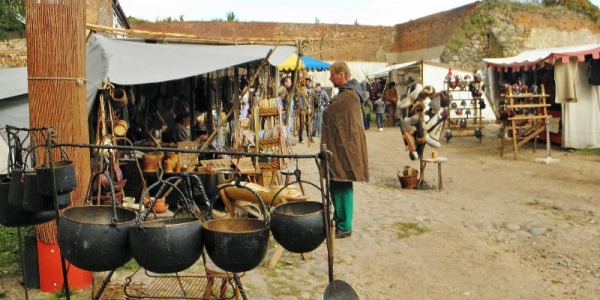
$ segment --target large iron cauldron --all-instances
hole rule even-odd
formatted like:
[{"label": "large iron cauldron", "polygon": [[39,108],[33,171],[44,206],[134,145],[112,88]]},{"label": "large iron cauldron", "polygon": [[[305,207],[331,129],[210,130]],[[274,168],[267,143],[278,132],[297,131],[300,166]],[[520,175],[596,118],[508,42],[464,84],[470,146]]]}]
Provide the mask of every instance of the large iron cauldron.
[{"label": "large iron cauldron", "polygon": [[303,253],[315,250],[325,239],[325,228],[324,223],[322,202],[307,201],[305,202],[293,202],[281,204],[275,207],[271,215],[271,230],[275,239],[282,247],[291,252],[298,253]]},{"label": "large iron cauldron", "polygon": [[228,272],[244,272],[255,268],[261,263],[265,256],[267,251],[269,234],[269,228],[265,221],[256,219],[215,219],[204,222],[202,229],[202,235],[207,253],[216,266]]},{"label": "large iron cauldron", "polygon": [[11,206],[8,201],[11,184],[11,178],[4,175],[0,175],[2,178],[0,181],[0,224],[7,227],[17,227],[34,225],[44,223],[54,219],[56,215],[54,210],[37,212],[25,211],[19,208]]},{"label": "large iron cauldron", "polygon": [[[258,201],[262,212],[263,220],[238,218],[230,219],[215,219],[204,222],[202,226],[202,235],[206,251],[212,261],[220,268],[229,272],[244,272],[253,269],[259,265],[265,257],[268,247],[269,229],[269,225],[267,213],[264,202],[257,192],[247,187],[229,183],[220,185],[217,192],[224,188],[233,186],[250,191]],[[210,212],[216,196],[211,203]]]},{"label": "large iron cauldron", "polygon": [[128,243],[128,234],[130,227],[134,224],[136,216],[135,212],[120,207],[104,206],[77,206],[65,209],[57,225],[58,237],[58,244],[62,254],[67,260],[80,269],[96,272],[113,270],[126,263],[132,257]]},{"label": "large iron cauldron", "polygon": [[132,226],[129,231],[129,246],[134,259],[144,268],[149,271],[157,273],[171,273],[183,271],[193,265],[200,257],[202,251],[201,222],[198,218],[176,218],[174,219],[166,219],[143,222],[138,226]]}]

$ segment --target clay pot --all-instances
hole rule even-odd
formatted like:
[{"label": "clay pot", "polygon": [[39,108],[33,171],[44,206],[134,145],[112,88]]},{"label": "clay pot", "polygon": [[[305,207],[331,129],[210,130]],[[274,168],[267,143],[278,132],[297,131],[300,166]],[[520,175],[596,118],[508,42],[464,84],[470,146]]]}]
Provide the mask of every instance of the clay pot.
[{"label": "clay pot", "polygon": [[157,199],[152,208],[153,212],[158,213],[163,213],[167,211],[169,205],[165,203],[165,199],[164,198],[160,198],[158,199]]}]

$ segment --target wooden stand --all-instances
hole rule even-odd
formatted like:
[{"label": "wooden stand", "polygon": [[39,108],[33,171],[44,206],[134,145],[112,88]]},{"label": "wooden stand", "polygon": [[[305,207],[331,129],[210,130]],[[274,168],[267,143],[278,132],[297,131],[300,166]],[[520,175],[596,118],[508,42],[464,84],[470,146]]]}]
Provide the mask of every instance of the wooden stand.
[{"label": "wooden stand", "polygon": [[469,86],[473,85],[476,90],[480,92],[480,84],[469,81],[463,81],[461,86],[450,88],[446,82],[446,90],[450,98],[450,106],[446,110],[448,117],[445,123],[446,131],[446,137],[447,144],[452,137],[473,136],[479,139],[480,144],[482,140],[481,134],[483,127],[482,107],[480,106],[481,96],[473,96],[473,92],[469,90]]},{"label": "wooden stand", "polygon": [[[286,130],[281,127],[281,108],[277,107],[263,108],[256,106],[253,113],[255,125],[255,149],[256,153],[263,152],[282,153],[282,143],[286,143],[282,138],[281,130]],[[278,158],[271,161],[260,163],[259,161],[255,161],[256,171],[261,174],[261,179],[257,181],[267,187],[273,184],[281,184],[281,178],[279,172],[281,168]],[[267,136],[260,133],[272,132],[274,134]],[[266,101],[273,102],[274,99],[264,99],[260,101]]]},{"label": "wooden stand", "polygon": [[518,157],[518,151],[520,146],[533,139],[534,141],[533,152],[535,153],[538,135],[546,129],[547,107],[551,105],[546,103],[546,97],[550,97],[545,92],[544,86],[540,85],[541,94],[524,93],[514,94],[510,86],[507,94],[503,95],[506,99],[504,108],[509,114],[507,120],[503,122],[501,130],[500,156],[502,157],[504,152],[504,147],[508,145],[507,141],[512,140],[513,154],[515,161]]}]

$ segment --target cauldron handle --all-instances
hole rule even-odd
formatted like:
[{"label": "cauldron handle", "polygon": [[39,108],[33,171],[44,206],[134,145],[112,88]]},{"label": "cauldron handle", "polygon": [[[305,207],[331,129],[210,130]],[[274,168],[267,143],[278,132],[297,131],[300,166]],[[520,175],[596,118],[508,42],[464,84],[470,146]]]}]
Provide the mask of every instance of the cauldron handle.
[{"label": "cauldron handle", "polygon": [[[287,184],[283,186],[276,192],[271,200],[270,204],[269,204],[268,208],[271,208],[276,200],[278,195],[287,187],[294,184],[306,184],[310,185],[314,187],[320,191],[322,191],[322,188],[318,185],[309,181],[301,180],[298,178],[297,180],[290,182]],[[303,193],[304,195],[304,191],[302,191]]]},{"label": "cauldron handle", "polygon": [[244,185],[241,185],[238,180],[230,183],[226,183],[218,186],[217,191],[212,199],[210,203],[208,214],[209,217],[214,218],[214,216],[212,212],[212,208],[216,199],[219,194],[221,190],[227,187],[232,187],[245,189],[251,192],[258,200],[260,204],[261,212],[262,212],[265,225],[265,228],[270,229],[270,218],[267,213],[268,211],[266,207],[265,203],[261,196],[254,190]]}]

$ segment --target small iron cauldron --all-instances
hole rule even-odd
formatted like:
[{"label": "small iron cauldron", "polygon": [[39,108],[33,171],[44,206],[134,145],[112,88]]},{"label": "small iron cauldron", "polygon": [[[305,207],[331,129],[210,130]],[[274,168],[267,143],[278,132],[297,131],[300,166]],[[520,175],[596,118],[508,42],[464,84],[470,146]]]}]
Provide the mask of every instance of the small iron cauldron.
[{"label": "small iron cauldron", "polygon": [[271,231],[275,239],[282,247],[291,252],[296,253],[304,253],[313,251],[325,240],[325,228],[324,224],[322,203],[310,201],[304,202],[291,202],[278,205],[272,213],[271,220]]},{"label": "small iron cauldron", "polygon": [[196,218],[173,218],[143,222],[138,226],[131,227],[129,231],[129,246],[134,259],[144,268],[149,271],[157,273],[172,273],[182,271],[192,266],[200,257],[203,246],[201,236],[201,221]]},{"label": "small iron cauldron", "polygon": [[35,212],[26,211],[10,206],[8,202],[8,198],[11,185],[11,177],[4,176],[0,181],[0,225],[8,227],[16,227],[29,226],[44,223],[54,219],[56,215],[54,210],[49,211]]},{"label": "small iron cauldron", "polygon": [[[229,272],[244,272],[255,268],[261,263],[265,256],[268,248],[269,228],[269,223],[264,202],[262,198],[253,190],[247,187],[238,185],[237,188],[241,188],[248,189],[257,198],[261,208],[264,220],[235,218],[236,219],[215,219],[204,222],[202,226],[202,235],[207,254],[217,267]],[[224,184],[219,187],[219,190],[229,186],[234,186],[234,184]],[[210,211],[212,211],[212,206],[216,197],[212,201]]]},{"label": "small iron cauldron", "polygon": [[[32,173],[23,176],[24,184],[24,189],[22,205],[22,209],[26,211],[47,211],[54,210],[55,204],[54,197],[43,194],[39,192],[37,184],[37,179],[40,175],[37,173]],[[70,192],[66,192],[62,194],[57,194],[57,202],[59,209],[67,207],[71,202]]]},{"label": "small iron cauldron", "polygon": [[61,252],[66,259],[78,268],[89,271],[97,272],[113,270],[121,266],[132,258],[128,242],[128,231],[135,221],[136,213],[120,207],[106,206],[76,206],[65,209],[57,225],[58,243]]},{"label": "small iron cauldron", "polygon": [[[55,177],[57,194],[62,194],[73,191],[77,185],[77,178],[76,178],[74,165],[72,161],[64,160],[53,162],[53,168]],[[38,193],[48,196],[53,196],[51,167],[49,163],[37,166],[35,169],[37,184],[37,189]]]}]

